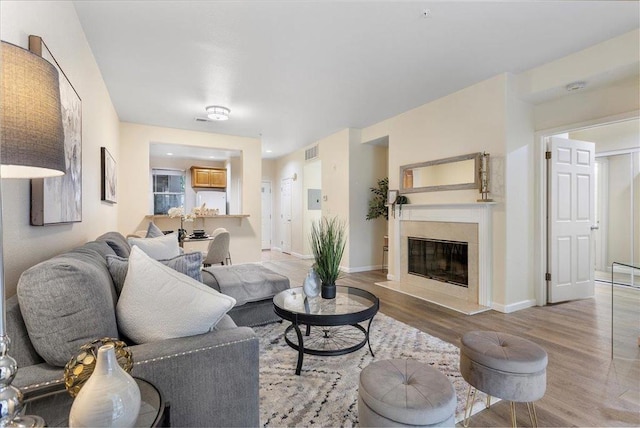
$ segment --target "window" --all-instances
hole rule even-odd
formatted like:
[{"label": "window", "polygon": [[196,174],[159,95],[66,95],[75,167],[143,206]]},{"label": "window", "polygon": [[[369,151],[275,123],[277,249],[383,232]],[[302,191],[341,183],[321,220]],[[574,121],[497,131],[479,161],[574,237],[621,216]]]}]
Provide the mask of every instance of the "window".
[{"label": "window", "polygon": [[152,171],[152,178],[154,209],[154,215],[167,214],[168,210],[173,207],[180,207],[185,205],[185,185],[186,179],[185,172],[181,170],[161,169],[154,168]]}]

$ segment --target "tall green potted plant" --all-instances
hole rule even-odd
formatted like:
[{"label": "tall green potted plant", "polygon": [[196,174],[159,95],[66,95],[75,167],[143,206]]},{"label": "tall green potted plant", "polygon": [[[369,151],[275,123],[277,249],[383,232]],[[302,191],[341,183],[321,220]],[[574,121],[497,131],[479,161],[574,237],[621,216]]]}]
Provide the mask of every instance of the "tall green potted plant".
[{"label": "tall green potted plant", "polygon": [[336,281],[340,272],[340,264],[346,243],[345,224],[336,217],[328,219],[324,217],[320,220],[313,223],[310,238],[310,242],[315,261],[314,267],[321,281],[321,294],[322,298],[329,299],[335,298],[336,292]]}]

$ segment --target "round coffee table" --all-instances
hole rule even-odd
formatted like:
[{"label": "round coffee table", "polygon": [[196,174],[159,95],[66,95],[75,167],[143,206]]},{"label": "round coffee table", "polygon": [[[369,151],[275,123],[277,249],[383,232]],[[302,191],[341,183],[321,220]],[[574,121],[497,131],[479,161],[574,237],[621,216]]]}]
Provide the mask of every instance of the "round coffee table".
[{"label": "round coffee table", "polygon": [[[324,356],[332,356],[341,355],[353,352],[367,344],[373,357],[369,335],[371,323],[379,308],[379,301],[377,297],[368,291],[348,286],[337,286],[335,299],[324,299],[320,297],[308,298],[303,292],[301,287],[285,290],[277,294],[273,299],[275,313],[283,319],[292,322],[285,332],[285,341],[289,346],[298,351],[298,360],[295,374],[299,376],[302,366],[304,354]],[[304,337],[300,329],[301,324],[307,327]],[[366,329],[358,323],[362,322],[369,321]],[[297,341],[292,340],[294,330]]]}]

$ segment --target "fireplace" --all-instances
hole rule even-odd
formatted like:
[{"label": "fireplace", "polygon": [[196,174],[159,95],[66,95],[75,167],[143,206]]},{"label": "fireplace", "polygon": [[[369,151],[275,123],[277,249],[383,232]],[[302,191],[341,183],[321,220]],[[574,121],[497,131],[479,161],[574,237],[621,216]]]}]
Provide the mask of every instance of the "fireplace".
[{"label": "fireplace", "polygon": [[464,222],[408,220],[404,218],[401,222],[400,247],[400,282],[419,289],[446,295],[468,302],[477,304],[479,300],[479,231],[478,224]]},{"label": "fireplace", "polygon": [[[492,203],[453,203],[451,204],[405,204],[401,212],[397,207],[394,222],[395,232],[390,243],[394,250],[390,265],[392,269],[384,286],[467,314],[477,313],[491,307],[492,261]],[[450,256],[439,259],[429,259],[439,253]],[[410,251],[409,240],[416,241],[413,245],[414,249]]]},{"label": "fireplace", "polygon": [[468,242],[454,241],[413,237],[408,237],[408,273],[421,276],[430,279],[463,287],[468,288],[469,284],[468,261]]}]

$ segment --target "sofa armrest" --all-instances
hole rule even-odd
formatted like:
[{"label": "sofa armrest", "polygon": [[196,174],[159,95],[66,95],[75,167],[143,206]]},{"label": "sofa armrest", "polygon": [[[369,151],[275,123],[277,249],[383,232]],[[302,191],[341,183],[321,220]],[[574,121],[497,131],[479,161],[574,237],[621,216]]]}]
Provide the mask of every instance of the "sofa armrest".
[{"label": "sofa armrest", "polygon": [[239,327],[215,331],[200,335],[138,345],[130,347],[134,360],[132,375],[148,380],[158,387],[171,407],[171,426],[241,426],[246,427],[259,425],[259,349],[258,340],[251,328]]}]

